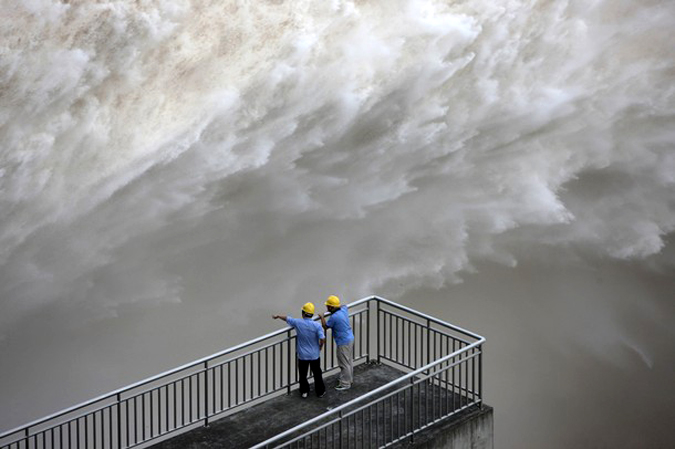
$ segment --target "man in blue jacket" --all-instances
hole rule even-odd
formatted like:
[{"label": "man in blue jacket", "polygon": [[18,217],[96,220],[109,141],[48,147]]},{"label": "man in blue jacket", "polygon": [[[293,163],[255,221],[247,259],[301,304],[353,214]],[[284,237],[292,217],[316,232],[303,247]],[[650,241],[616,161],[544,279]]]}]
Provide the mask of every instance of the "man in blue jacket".
[{"label": "man in blue jacket", "polygon": [[340,370],[339,383],[335,388],[337,390],[346,390],[351,387],[353,380],[353,362],[352,357],[354,337],[350,322],[347,305],[340,306],[340,301],[337,296],[331,295],[325,303],[327,310],[332,314],[327,321],[321,314],[320,316],[321,321],[324,331],[331,327],[334,340],[337,347],[337,357]]},{"label": "man in blue jacket", "polygon": [[311,368],[314,377],[315,393],[320,398],[325,395],[325,387],[322,376],[322,372],[320,364],[320,353],[325,341],[325,337],[324,330],[320,324],[312,320],[315,308],[312,302],[308,302],[302,308],[302,319],[297,319],[284,315],[273,315],[273,319],[282,319],[290,326],[296,329],[296,350],[298,362],[297,363],[299,374],[300,392],[302,398],[307,398],[309,391],[309,384],[307,380],[308,368]]}]

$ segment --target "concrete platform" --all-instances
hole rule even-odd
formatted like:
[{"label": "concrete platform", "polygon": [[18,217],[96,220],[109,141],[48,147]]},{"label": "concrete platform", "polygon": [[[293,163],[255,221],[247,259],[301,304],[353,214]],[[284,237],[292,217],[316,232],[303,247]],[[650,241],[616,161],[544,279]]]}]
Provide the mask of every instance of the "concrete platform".
[{"label": "concrete platform", "polygon": [[[248,448],[364,394],[401,376],[402,372],[387,365],[363,364],[355,368],[355,383],[351,389],[344,391],[337,391],[332,388],[337,383],[336,376],[326,378],[327,392],[323,398],[317,398],[312,391],[307,399],[302,399],[296,389],[290,394],[276,397],[211,423],[208,427],[200,427],[152,446],[156,449]],[[400,426],[397,420],[399,416],[404,425],[406,420],[413,420],[416,416],[407,415],[394,404],[390,410],[380,410],[381,422],[390,421],[390,416],[394,417],[388,427]],[[460,423],[473,413],[486,411],[474,407],[456,417],[442,422],[442,427],[451,426],[453,422]],[[426,403],[426,395],[432,405],[431,396],[439,397],[440,392],[431,387],[417,390],[422,402]],[[377,446],[376,442],[363,443],[370,440],[371,436],[361,435],[363,447]],[[332,436],[326,434],[320,447],[331,445]],[[416,435],[415,440],[428,444],[429,438],[420,438]],[[429,430],[439,430],[433,428],[440,427],[435,425]],[[366,419],[380,419],[374,416]],[[409,446],[409,441],[404,444]]]}]

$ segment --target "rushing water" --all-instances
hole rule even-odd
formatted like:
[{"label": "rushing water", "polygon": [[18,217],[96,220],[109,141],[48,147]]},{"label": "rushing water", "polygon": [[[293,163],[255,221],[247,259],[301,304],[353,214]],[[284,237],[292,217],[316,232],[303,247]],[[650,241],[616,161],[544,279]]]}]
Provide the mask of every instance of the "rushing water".
[{"label": "rushing water", "polygon": [[[567,422],[536,422],[537,431],[528,431],[528,419],[499,418],[499,408],[515,413],[535,408],[530,385],[517,379],[542,379],[538,367],[546,353],[552,367],[573,356],[569,351],[546,351],[554,346],[581,348],[583,361],[560,375],[572,382],[585,368],[610,377],[633,376],[652,385],[644,403],[673,416],[675,404],[658,395],[664,376],[648,376],[674,364],[663,342],[672,341],[674,259],[666,240],[675,229],[675,54],[672,49],[675,3],[649,0],[472,1],[392,0],[368,1],[100,1],[0,0],[0,357],[0,427],[6,428],[272,329],[269,314],[334,292],[352,300],[374,292],[434,310],[452,321],[456,310],[497,343],[487,381],[497,409],[498,447],[557,447],[561,444],[640,446],[640,439],[591,437],[588,421],[604,432],[622,420],[571,419]],[[508,329],[533,320],[550,325],[528,327],[528,342],[538,342],[515,367],[506,355],[521,340]],[[560,409],[561,384],[533,382],[541,403]],[[513,311],[511,321],[494,320],[487,305],[495,302]],[[653,429],[652,445],[667,445],[666,434]],[[567,413],[591,417],[586,401]],[[636,420],[636,435],[651,432],[646,420]],[[619,398],[633,383],[612,382]],[[549,319],[551,310],[565,317],[564,323]],[[490,289],[495,276],[503,278],[503,287]],[[631,324],[620,318],[633,312]],[[595,282],[605,272],[606,284]]]}]

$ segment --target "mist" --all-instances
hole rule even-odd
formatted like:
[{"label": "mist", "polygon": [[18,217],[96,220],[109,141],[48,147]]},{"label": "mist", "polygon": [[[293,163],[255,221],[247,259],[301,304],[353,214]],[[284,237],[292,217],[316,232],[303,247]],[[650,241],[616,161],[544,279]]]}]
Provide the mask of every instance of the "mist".
[{"label": "mist", "polygon": [[[486,335],[486,402],[496,408],[496,447],[668,447],[675,443],[664,427],[674,412],[672,374],[675,260],[671,241],[675,225],[675,64],[671,41],[675,4],[656,1],[443,1],[421,0],[294,2],[165,1],[160,3],[20,1],[3,0],[0,21],[0,317],[0,428],[6,429],[277,328],[269,314],[292,312],[305,302],[336,294],[348,302],[377,293]],[[635,419],[629,411],[648,410]]]}]

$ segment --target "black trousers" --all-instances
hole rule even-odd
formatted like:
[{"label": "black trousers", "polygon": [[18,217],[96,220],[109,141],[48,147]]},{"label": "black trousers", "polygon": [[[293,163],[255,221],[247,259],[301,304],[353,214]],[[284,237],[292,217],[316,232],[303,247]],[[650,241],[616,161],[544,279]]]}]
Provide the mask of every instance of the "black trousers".
[{"label": "black trousers", "polygon": [[300,387],[300,393],[309,393],[309,384],[307,380],[308,368],[311,368],[314,378],[315,392],[317,396],[321,396],[325,391],[325,387],[322,376],[322,372],[320,364],[320,359],[312,360],[298,360],[299,381]]}]

